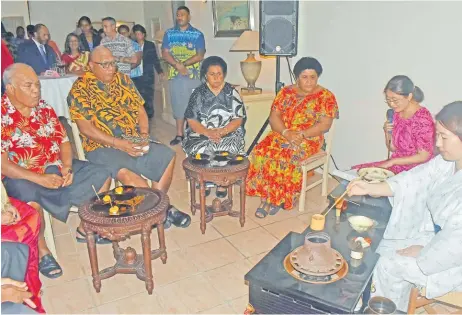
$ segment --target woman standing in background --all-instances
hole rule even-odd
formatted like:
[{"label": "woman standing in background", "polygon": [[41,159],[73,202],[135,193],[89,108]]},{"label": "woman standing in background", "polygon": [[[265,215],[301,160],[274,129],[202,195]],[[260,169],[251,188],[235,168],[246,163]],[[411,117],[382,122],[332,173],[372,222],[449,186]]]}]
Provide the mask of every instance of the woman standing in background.
[{"label": "woman standing in background", "polygon": [[80,35],[80,40],[84,51],[88,51],[90,52],[96,47],[100,44],[101,38],[98,34],[93,28],[91,22],[91,21],[87,16],[83,16],[79,19],[78,23],[78,27],[83,31]]},{"label": "woman standing in background", "polygon": [[132,29],[133,34],[142,51],[142,58],[140,66],[143,75],[132,79],[136,87],[145,101],[144,105],[149,118],[153,118],[155,109],[153,103],[155,75],[154,69],[162,80],[164,75],[157,52],[157,48],[153,42],[146,40],[146,30],[142,25],[136,24]]}]

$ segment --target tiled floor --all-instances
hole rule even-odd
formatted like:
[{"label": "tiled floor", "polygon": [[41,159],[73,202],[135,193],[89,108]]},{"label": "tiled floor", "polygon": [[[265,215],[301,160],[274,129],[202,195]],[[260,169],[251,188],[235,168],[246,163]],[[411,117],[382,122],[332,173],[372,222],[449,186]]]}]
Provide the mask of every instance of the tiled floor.
[{"label": "tiled floor", "polygon": [[[167,264],[163,265],[159,260],[153,261],[155,287],[153,295],[147,295],[144,283],[132,275],[119,275],[102,281],[101,293],[96,293],[92,285],[91,273],[86,245],[75,242],[75,230],[79,222],[78,215],[72,213],[66,225],[55,220],[53,226],[60,263],[64,270],[63,277],[53,280],[42,277],[43,285],[43,302],[48,313],[58,313],[62,314],[77,313],[123,314],[130,313],[236,313],[243,314],[248,300],[248,288],[244,282],[244,275],[272,248],[290,231],[301,232],[308,226],[311,214],[321,212],[325,206],[325,200],[321,196],[319,186],[308,193],[306,211],[301,215],[297,209],[290,211],[280,211],[277,215],[258,220],[254,215],[255,209],[260,204],[257,198],[247,198],[246,207],[247,214],[245,226],[241,228],[237,218],[225,217],[216,218],[208,224],[205,235],[201,234],[199,226],[199,214],[193,217],[191,226],[186,229],[171,228],[165,232],[168,255]],[[189,195],[185,178],[181,165],[184,155],[180,147],[175,147],[177,154],[174,179],[169,194],[172,204],[189,214]],[[174,127],[156,120],[152,132],[161,141],[168,143],[174,134]],[[103,268],[114,264],[111,245],[98,246],[99,268]],[[122,243],[122,247],[131,246],[140,252],[140,236],[138,235]],[[158,245],[157,233],[153,233],[152,241],[153,247]],[[337,183],[332,179],[331,188]]]}]

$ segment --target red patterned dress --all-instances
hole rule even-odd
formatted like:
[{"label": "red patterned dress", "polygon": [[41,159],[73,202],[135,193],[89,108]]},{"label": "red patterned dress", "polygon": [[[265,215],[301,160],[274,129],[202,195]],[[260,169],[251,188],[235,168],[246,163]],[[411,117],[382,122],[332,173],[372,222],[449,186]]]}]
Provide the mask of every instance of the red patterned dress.
[{"label": "red patterned dress", "polygon": [[[288,142],[281,134],[271,131],[253,150],[249,158],[251,163],[246,183],[246,191],[248,196],[259,196],[274,205],[283,205],[285,210],[292,209],[301,191],[302,177],[300,162],[319,152],[324,143],[324,136],[318,136],[304,139],[301,145],[295,150],[289,147]],[[318,92],[308,95],[301,95],[297,93],[295,86],[284,87],[278,94],[271,108],[280,112],[284,124],[287,129],[299,131],[307,130],[315,125],[323,115],[332,118],[338,118],[338,107],[334,94],[324,88]]]},{"label": "red patterned dress", "polygon": [[29,246],[29,256],[27,266],[27,271],[25,275],[25,282],[27,285],[28,289],[32,294],[31,300],[36,304],[37,308],[34,310],[40,313],[45,313],[40,299],[41,282],[39,278],[39,271],[38,267],[39,263],[38,240],[40,229],[40,215],[36,210],[24,202],[15,199],[10,197],[9,200],[12,206],[14,206],[18,211],[21,219],[15,225],[2,225],[1,230],[1,238],[2,242],[16,242],[25,244]]}]

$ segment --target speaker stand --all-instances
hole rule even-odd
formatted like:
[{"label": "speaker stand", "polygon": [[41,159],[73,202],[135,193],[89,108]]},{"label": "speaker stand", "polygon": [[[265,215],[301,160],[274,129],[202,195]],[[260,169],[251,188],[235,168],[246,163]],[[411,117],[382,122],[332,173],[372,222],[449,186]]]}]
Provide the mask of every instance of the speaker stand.
[{"label": "speaker stand", "polygon": [[[280,82],[280,56],[276,56],[276,70],[275,91],[276,96],[284,86],[284,82]],[[268,117],[256,136],[253,141],[246,153],[249,155],[259,140],[261,136],[266,129],[269,123],[269,117]]]}]

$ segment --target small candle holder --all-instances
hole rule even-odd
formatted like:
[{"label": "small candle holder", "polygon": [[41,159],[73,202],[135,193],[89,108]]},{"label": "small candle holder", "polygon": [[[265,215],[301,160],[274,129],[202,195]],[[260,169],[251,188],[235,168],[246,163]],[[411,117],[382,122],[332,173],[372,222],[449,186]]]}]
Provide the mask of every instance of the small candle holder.
[{"label": "small candle holder", "polygon": [[315,214],[311,217],[311,221],[310,228],[314,231],[321,231],[324,229],[325,223],[325,216],[320,214]]},{"label": "small candle holder", "polygon": [[364,254],[364,250],[362,246],[360,241],[355,241],[350,248],[351,248],[350,257],[355,260],[358,260],[360,265]]}]

